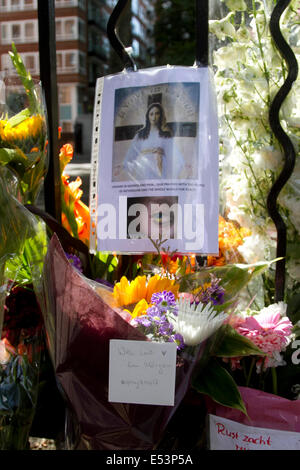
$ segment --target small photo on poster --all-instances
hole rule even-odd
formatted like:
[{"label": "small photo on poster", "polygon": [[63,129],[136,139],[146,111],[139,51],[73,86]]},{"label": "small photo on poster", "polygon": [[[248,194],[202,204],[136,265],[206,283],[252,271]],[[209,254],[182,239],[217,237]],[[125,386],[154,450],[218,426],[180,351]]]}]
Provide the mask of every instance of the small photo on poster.
[{"label": "small photo on poster", "polygon": [[161,196],[157,197],[150,196],[146,197],[127,197],[127,239],[137,239],[148,238],[153,240],[162,239],[176,239],[178,235],[178,215],[180,212],[180,208],[178,204],[178,196]]},{"label": "small photo on poster", "polygon": [[161,83],[154,86],[145,86],[120,88],[115,90],[114,125],[114,136],[112,162],[112,182],[130,181],[198,179],[198,127],[200,84],[189,82],[177,83]]}]

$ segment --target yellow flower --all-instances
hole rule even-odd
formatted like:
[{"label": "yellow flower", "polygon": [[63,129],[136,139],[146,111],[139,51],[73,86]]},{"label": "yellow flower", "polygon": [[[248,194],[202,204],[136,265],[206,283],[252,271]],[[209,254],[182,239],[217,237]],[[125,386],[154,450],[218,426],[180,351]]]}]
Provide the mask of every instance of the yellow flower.
[{"label": "yellow flower", "polygon": [[157,292],[160,292],[165,290],[172,291],[176,298],[178,297],[179,285],[175,284],[175,280],[171,280],[167,278],[163,278],[157,274],[147,281],[146,276],[138,276],[132,281],[130,283],[124,275],[119,282],[114,285],[114,297],[119,307],[120,306],[126,306],[137,303],[143,299],[148,303],[150,303],[152,295]]},{"label": "yellow flower", "polygon": [[207,283],[205,283],[202,285],[193,290],[192,293],[193,295],[197,295],[204,292],[209,288],[211,287],[211,282]]},{"label": "yellow flower", "polygon": [[126,312],[131,313],[129,314],[133,317],[131,318],[135,318],[144,314],[145,314],[149,306],[149,305],[145,299],[141,299],[135,306],[132,312],[129,310],[125,309]]},{"label": "yellow flower", "polygon": [[43,131],[45,124],[44,118],[39,115],[35,115],[37,116],[32,116],[24,120],[16,126],[11,126],[8,120],[0,120],[0,138],[4,141],[12,143],[16,140],[23,140],[29,138],[35,138]]}]

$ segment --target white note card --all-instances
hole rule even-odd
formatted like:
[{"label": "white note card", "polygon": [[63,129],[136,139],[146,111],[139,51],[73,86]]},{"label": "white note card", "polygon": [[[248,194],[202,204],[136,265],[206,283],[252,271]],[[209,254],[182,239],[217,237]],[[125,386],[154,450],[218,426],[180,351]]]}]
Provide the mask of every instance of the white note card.
[{"label": "white note card", "polygon": [[213,415],[209,415],[209,430],[210,450],[300,450],[300,433],[249,426],[224,418]]},{"label": "white note card", "polygon": [[110,340],[109,373],[109,402],[133,403],[138,404],[159,405],[174,406],[177,347],[175,343],[163,343],[143,341],[119,340]]}]

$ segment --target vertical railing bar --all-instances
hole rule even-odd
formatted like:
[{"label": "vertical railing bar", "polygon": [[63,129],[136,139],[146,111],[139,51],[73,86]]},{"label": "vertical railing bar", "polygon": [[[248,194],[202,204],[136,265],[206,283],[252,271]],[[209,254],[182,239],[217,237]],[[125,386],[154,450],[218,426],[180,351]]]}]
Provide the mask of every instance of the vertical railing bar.
[{"label": "vertical railing bar", "polygon": [[196,57],[195,60],[195,64],[200,67],[204,67],[208,66],[209,48],[209,0],[195,0],[196,14],[196,32],[195,30],[196,38],[196,49],[195,53]]},{"label": "vertical railing bar", "polygon": [[111,45],[120,58],[123,63],[126,70],[131,70],[136,71],[137,67],[132,57],[127,52],[125,47],[118,36],[117,31],[117,26],[127,6],[128,0],[118,0],[118,1],[109,18],[107,26],[107,35]]},{"label": "vertical railing bar", "polygon": [[290,2],[290,0],[278,0],[270,18],[270,29],[271,35],[279,51],[286,61],[288,66],[288,75],[282,86],[272,101],[269,112],[269,118],[270,126],[274,134],[281,146],[284,152],[284,165],[278,177],[274,183],[268,195],[267,202],[268,211],[276,227],[277,233],[277,243],[276,256],[281,259],[276,263],[275,274],[275,302],[284,301],[285,283],[285,274],[287,235],[287,231],[285,223],[278,210],[277,201],[280,192],[287,182],[292,174],[294,168],[296,155],[294,147],[292,142],[281,126],[279,116],[280,108],[298,75],[298,66],[296,58],[292,50],[282,35],[280,28],[280,18]]},{"label": "vertical railing bar", "polygon": [[61,221],[61,202],[60,179],[59,156],[58,127],[58,99],[57,86],[56,63],[55,11],[55,4],[54,0],[38,0],[38,16],[39,38],[40,76],[45,97],[48,121],[48,144],[49,166],[44,185],[44,190],[45,210],[59,222]]}]

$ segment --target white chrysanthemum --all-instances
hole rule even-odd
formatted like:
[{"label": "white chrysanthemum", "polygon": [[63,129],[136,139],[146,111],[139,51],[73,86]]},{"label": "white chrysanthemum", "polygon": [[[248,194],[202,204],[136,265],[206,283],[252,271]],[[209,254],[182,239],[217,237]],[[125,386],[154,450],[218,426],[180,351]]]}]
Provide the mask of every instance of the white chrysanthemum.
[{"label": "white chrysanthemum", "polygon": [[213,304],[204,304],[200,302],[199,304],[190,304],[189,299],[180,298],[177,303],[178,307],[178,315],[174,323],[173,323],[175,331],[183,336],[184,342],[187,346],[194,346],[199,344],[212,335],[223,323],[227,316],[226,314],[215,312]]}]

